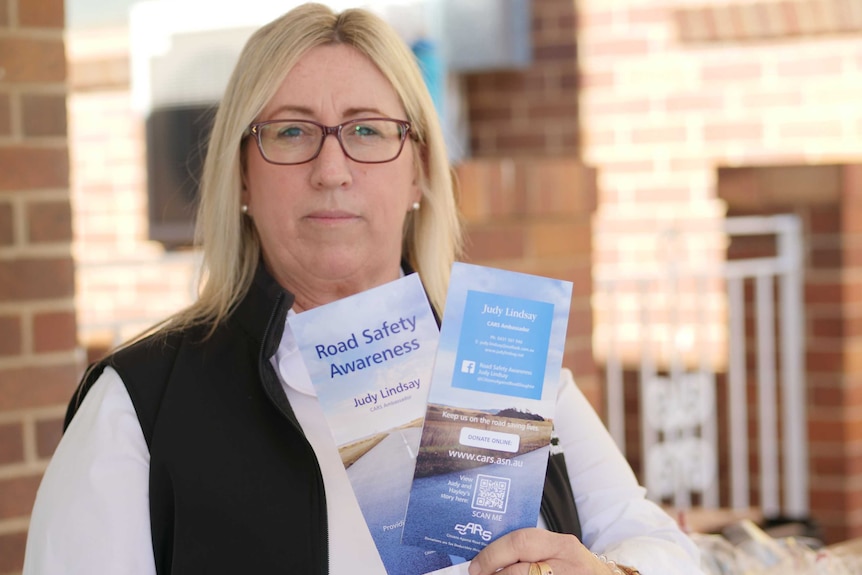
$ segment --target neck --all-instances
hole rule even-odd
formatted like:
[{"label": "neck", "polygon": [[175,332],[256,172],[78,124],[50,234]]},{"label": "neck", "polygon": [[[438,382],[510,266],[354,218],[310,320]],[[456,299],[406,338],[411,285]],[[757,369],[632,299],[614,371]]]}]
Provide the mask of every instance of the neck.
[{"label": "neck", "polygon": [[397,266],[386,273],[372,277],[331,279],[307,278],[303,281],[290,280],[277,278],[284,288],[293,293],[295,298],[293,310],[298,313],[336,301],[398,279],[401,274],[401,268]]}]

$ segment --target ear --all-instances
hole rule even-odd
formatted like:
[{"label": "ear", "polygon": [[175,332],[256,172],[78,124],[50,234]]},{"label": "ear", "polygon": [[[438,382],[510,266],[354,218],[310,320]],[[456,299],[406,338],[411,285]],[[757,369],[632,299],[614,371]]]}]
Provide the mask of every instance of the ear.
[{"label": "ear", "polygon": [[247,162],[245,156],[245,146],[242,146],[240,152],[240,165],[241,187],[241,204],[250,204],[250,194],[248,190],[249,186],[248,185]]},{"label": "ear", "polygon": [[423,178],[427,181],[427,172],[428,174],[426,155],[424,146],[414,144],[415,156],[413,164],[413,178],[411,186],[411,191],[409,195],[408,211],[412,210],[412,207],[415,202],[419,202],[421,204],[424,197],[422,184]]},{"label": "ear", "polygon": [[412,209],[413,204],[417,202],[421,204],[423,199],[423,193],[422,188],[416,179],[411,187],[410,199],[409,204],[410,208]]}]

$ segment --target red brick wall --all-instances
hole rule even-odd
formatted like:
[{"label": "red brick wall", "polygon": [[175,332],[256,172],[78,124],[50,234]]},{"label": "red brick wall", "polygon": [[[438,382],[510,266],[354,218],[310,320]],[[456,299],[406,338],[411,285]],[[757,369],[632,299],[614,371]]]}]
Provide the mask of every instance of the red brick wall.
[{"label": "red brick wall", "polygon": [[66,69],[63,34],[64,12],[62,0],[0,0],[0,574],[21,572],[28,519],[41,475],[58,441],[64,409],[83,367],[76,343],[76,322],[74,292],[74,268],[70,248],[72,237],[68,151],[66,135]]},{"label": "red brick wall", "polygon": [[579,386],[595,406],[601,408],[602,399],[592,352],[591,270],[592,234],[591,219],[596,207],[596,172],[573,159],[536,157],[516,160],[509,158],[471,160],[457,167],[460,186],[460,205],[467,227],[466,260],[479,264],[565,280],[573,282],[573,294],[563,366],[571,369]]},{"label": "red brick wall", "polygon": [[473,157],[546,156],[574,155],[578,150],[579,139],[575,23],[575,2],[571,0],[532,0],[532,31],[533,62],[527,69],[469,74],[466,78],[466,105],[470,121],[470,152]]},{"label": "red brick wall", "polygon": [[862,163],[844,165],[797,166],[727,169],[719,171],[719,196],[726,200],[731,214],[796,213],[803,222],[805,253],[805,328],[808,426],[812,515],[823,528],[825,538],[832,542],[862,536],[862,503],[857,496],[862,478],[862,342],[862,291],[859,279],[862,262]]},{"label": "red brick wall", "polygon": [[[604,265],[632,266],[661,260],[661,233],[688,221],[719,221],[729,208],[739,214],[740,205],[764,200],[770,212],[806,210],[805,218],[825,231],[828,226],[852,223],[845,190],[839,201],[841,215],[821,204],[839,187],[834,173],[805,178],[793,171],[779,187],[750,189],[726,196],[719,175],[720,167],[816,166],[862,162],[862,18],[854,3],[843,0],[772,0],[669,2],[583,0],[578,3],[577,29],[581,160],[598,170],[598,209],[594,221],[593,252],[596,276]],[[819,456],[830,453],[831,461],[812,459],[812,483],[827,490],[812,492],[812,507],[831,541],[860,534],[861,508],[849,494],[861,479],[856,476],[860,452],[854,432],[862,420],[855,398],[853,345],[845,339],[838,349],[822,337],[830,330],[847,334],[852,323],[853,263],[854,236],[835,231],[807,236],[818,266],[808,268],[806,314],[827,314],[808,326],[810,338],[815,324],[821,335],[808,355],[812,388],[811,451]],[[720,293],[711,294],[708,309],[721,311]],[[604,319],[597,315],[596,330],[604,329]],[[822,306],[842,306],[826,312]]]},{"label": "red brick wall", "polygon": [[78,325],[79,339],[91,356],[95,356],[157,322],[189,303],[195,294],[197,255],[190,251],[169,253],[159,244],[148,240],[148,210],[144,114],[131,106],[129,33],[126,27],[72,29],[67,32],[67,56],[69,68],[69,152],[71,167],[71,191],[75,228],[73,251],[76,264]]}]

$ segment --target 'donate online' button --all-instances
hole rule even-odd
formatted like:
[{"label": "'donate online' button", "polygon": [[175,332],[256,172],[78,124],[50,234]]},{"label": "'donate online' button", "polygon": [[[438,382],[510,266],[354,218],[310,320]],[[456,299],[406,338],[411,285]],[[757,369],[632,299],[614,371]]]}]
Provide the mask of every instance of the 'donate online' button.
[{"label": "'donate online' button", "polygon": [[468,427],[461,428],[459,441],[461,445],[473,447],[485,448],[513,453],[517,452],[519,448],[520,436],[516,434],[504,433],[487,430],[476,429]]}]

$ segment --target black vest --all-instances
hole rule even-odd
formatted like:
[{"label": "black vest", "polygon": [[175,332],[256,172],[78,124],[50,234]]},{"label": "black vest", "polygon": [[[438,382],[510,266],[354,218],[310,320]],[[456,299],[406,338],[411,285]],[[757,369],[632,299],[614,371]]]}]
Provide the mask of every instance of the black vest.
[{"label": "black vest", "polygon": [[[229,318],[206,340],[207,327],[148,337],[91,366],[70,403],[66,418],[67,427],[87,392],[107,365],[118,371],[130,395],[150,451],[149,497],[153,546],[157,573],[279,573],[328,574],[328,547],[327,507],[320,468],[312,448],[305,438],[269,360],[279,346],[286,316],[293,300],[261,266],[247,295]],[[551,456],[542,501],[542,514],[551,529],[580,536],[580,526],[562,455]]]}]

